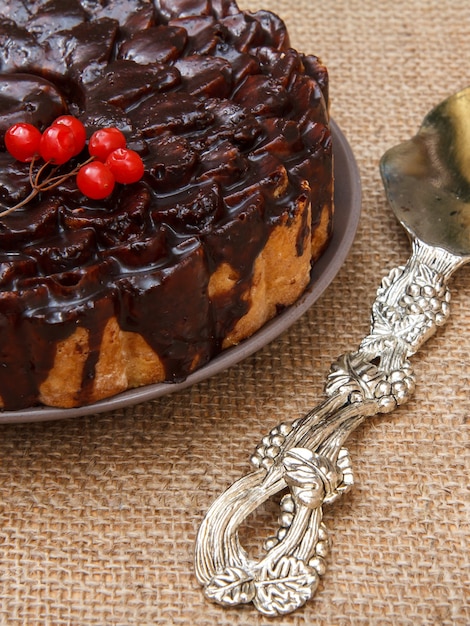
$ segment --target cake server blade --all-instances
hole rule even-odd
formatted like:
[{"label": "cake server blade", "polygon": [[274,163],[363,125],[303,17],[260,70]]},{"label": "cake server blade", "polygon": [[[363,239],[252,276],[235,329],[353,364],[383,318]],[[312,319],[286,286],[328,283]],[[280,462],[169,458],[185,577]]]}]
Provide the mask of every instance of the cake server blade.
[{"label": "cake server blade", "polygon": [[[413,138],[387,151],[381,160],[380,167],[387,198],[393,211],[410,236],[412,252],[406,264],[395,268],[383,280],[372,308],[370,332],[356,351],[342,355],[332,365],[327,378],[324,401],[303,417],[291,423],[280,423],[261,440],[251,459],[255,470],[237,481],[212,504],[201,525],[195,546],[195,573],[208,598],[225,606],[252,603],[263,614],[274,616],[290,613],[303,605],[312,597],[325,570],[328,550],[328,532],[322,520],[323,508],[349,490],[353,483],[351,460],[344,444],[347,438],[367,417],[391,411],[412,397],[415,384],[410,358],[449,316],[449,280],[455,271],[470,260],[470,87],[445,100],[430,112]],[[287,491],[280,501],[279,531],[267,540],[260,558],[250,557],[241,544],[238,530],[247,517],[269,498],[281,491]]]}]

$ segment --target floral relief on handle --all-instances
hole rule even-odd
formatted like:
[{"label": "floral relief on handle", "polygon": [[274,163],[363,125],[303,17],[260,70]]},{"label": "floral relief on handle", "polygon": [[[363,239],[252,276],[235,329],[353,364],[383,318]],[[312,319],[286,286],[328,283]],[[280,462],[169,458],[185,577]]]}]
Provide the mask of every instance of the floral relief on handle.
[{"label": "floral relief on handle", "polygon": [[[348,436],[369,416],[392,411],[395,407],[407,401],[414,391],[415,381],[409,358],[448,319],[450,296],[446,282],[461,263],[461,259],[444,250],[413,240],[413,253],[405,266],[395,268],[383,280],[372,308],[371,329],[356,351],[340,356],[332,366],[327,378],[325,402],[291,424],[282,423],[272,429],[256,448],[251,460],[256,470],[241,478],[214,502],[201,525],[196,546],[196,574],[208,598],[223,605],[231,606],[252,602],[261,613],[272,616],[290,613],[304,604],[312,597],[325,570],[328,550],[328,533],[323,521],[323,506],[332,502],[353,486],[351,460],[344,444]],[[274,494],[288,490],[280,502],[279,531],[265,542],[265,554],[257,560],[249,557],[239,541],[238,528],[249,515]]]}]

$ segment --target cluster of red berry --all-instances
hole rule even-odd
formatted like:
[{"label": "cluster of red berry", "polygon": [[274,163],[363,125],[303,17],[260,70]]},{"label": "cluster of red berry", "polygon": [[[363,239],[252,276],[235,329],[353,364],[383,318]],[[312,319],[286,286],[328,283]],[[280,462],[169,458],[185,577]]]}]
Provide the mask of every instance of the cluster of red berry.
[{"label": "cluster of red berry", "polygon": [[[114,127],[104,128],[94,132],[88,142],[89,158],[65,174],[55,175],[57,169],[82,152],[86,144],[86,129],[80,120],[70,115],[65,115],[58,118],[42,133],[33,125],[26,123],[16,123],[6,131],[4,139],[6,148],[13,157],[22,162],[30,163],[30,177],[32,192],[26,199],[8,211],[23,205],[39,192],[53,188],[71,176],[76,175],[76,182],[79,189],[83,194],[92,199],[102,199],[111,194],[116,183],[130,184],[139,181],[144,172],[144,165],[138,153],[126,147],[126,139],[122,132]],[[32,166],[39,157],[45,162],[35,176],[32,176]],[[44,176],[49,165],[56,166]]]}]

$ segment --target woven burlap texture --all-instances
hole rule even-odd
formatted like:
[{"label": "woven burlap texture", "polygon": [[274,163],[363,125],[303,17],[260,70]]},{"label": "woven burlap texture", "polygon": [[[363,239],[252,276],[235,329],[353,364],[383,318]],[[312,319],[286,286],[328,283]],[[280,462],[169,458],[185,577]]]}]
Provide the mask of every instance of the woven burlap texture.
[{"label": "woven burlap texture", "polygon": [[192,560],[196,533],[209,504],[234,480],[250,470],[249,458],[255,445],[276,423],[297,418],[320,401],[328,366],[340,353],[355,349],[369,328],[370,307],[381,279],[395,265],[404,263],[409,253],[409,243],[386,205],[377,165],[383,150],[413,135],[425,113],[446,96],[469,84],[470,12],[468,1],[384,0],[323,0],[242,0],[241,8],[274,10],[286,21],[294,48],[321,56],[331,71],[331,113],[348,139],[359,164],[363,189],[362,218],[350,255],[328,290],[310,310],[277,340],[236,366],[181,393],[114,412],[57,422],[0,426],[0,623],[10,625],[243,625],[470,625],[469,374],[470,330],[467,313],[470,293],[470,271],[464,267],[452,281],[452,314],[449,322],[414,359],[418,388],[412,401],[389,415],[370,419],[348,441],[356,478],[354,489],[325,511],[332,542],[327,571],[313,600],[294,614],[276,619],[263,618],[251,607],[225,609],[205,599],[194,577]]}]

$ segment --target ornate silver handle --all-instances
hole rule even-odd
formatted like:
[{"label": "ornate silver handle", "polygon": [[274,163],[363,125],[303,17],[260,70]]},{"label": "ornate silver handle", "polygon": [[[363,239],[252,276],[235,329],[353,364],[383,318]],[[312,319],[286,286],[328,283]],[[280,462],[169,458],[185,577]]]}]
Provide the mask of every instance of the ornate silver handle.
[{"label": "ornate silver handle", "polygon": [[[414,239],[412,255],[405,266],[396,268],[383,280],[372,308],[371,330],[357,351],[341,356],[332,366],[327,380],[325,401],[302,418],[290,424],[281,423],[262,439],[251,459],[256,469],[236,482],[214,502],[203,521],[196,541],[195,560],[196,575],[208,598],[223,605],[231,606],[252,602],[261,613],[271,616],[290,613],[311,598],[326,567],[325,558],[328,552],[328,533],[322,521],[322,507],[336,499],[353,485],[353,477],[349,455],[344,445],[346,439],[368,416],[389,412],[409,399],[413,392],[415,383],[409,359],[448,317],[450,296],[447,286],[450,276],[464,262],[462,258]],[[289,491],[281,500],[278,534],[266,541],[264,556],[258,560],[249,557],[239,541],[238,530],[243,521],[266,500],[287,487]]]}]

